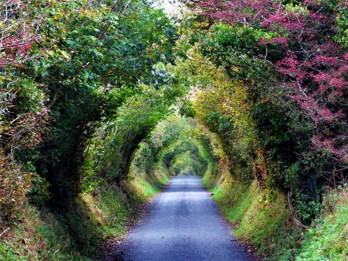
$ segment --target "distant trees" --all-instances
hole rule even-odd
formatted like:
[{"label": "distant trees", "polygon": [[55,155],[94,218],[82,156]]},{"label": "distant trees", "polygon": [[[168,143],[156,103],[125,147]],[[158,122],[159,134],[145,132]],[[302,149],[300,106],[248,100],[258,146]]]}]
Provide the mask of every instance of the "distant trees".
[{"label": "distant trees", "polygon": [[148,138],[141,143],[140,148],[136,153],[132,162],[131,175],[134,176],[139,175],[151,178],[154,172],[163,172],[162,175],[204,175],[207,169],[208,161],[207,157],[204,153],[210,154],[211,152],[202,147],[202,135],[206,134],[202,127],[194,120],[174,114],[159,122]]}]

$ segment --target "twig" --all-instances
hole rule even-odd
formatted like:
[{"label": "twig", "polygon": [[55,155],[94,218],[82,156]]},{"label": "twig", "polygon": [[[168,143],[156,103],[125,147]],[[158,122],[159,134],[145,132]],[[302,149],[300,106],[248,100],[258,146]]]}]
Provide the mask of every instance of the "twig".
[{"label": "twig", "polygon": [[297,225],[298,225],[306,229],[308,229],[308,227],[301,223],[298,219],[294,218],[293,219]]},{"label": "twig", "polygon": [[9,227],[3,231],[0,235],[1,238],[3,234],[4,234],[9,230],[11,229]]}]

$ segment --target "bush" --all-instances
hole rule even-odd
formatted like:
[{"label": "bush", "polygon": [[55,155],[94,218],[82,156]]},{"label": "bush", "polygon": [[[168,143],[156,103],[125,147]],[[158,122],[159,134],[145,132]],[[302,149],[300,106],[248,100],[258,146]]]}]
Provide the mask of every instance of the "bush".
[{"label": "bush", "polygon": [[0,207],[0,216],[6,219],[10,218],[13,214],[15,210],[21,206],[25,200],[25,194],[29,191],[30,187],[31,179],[31,175],[23,170],[23,168],[10,159],[4,156],[4,152],[0,150]]}]

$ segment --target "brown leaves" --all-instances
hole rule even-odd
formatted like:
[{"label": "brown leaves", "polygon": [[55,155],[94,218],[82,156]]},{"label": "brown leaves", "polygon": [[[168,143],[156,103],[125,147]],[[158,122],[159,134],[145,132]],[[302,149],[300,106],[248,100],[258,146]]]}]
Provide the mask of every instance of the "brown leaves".
[{"label": "brown leaves", "polygon": [[21,167],[14,163],[12,159],[5,157],[4,153],[2,149],[0,149],[0,212],[0,216],[5,217],[12,217],[15,209],[20,207],[24,203],[26,194],[29,190],[30,186],[30,174],[24,171]]}]

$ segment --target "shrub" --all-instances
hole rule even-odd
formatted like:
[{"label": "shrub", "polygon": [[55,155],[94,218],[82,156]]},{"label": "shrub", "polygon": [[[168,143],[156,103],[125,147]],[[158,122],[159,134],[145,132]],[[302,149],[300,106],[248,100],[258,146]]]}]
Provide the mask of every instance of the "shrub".
[{"label": "shrub", "polygon": [[14,210],[19,208],[24,202],[26,193],[29,191],[30,187],[31,179],[31,175],[23,170],[21,166],[5,156],[2,150],[0,150],[0,207],[0,216],[7,219],[13,215]]}]

